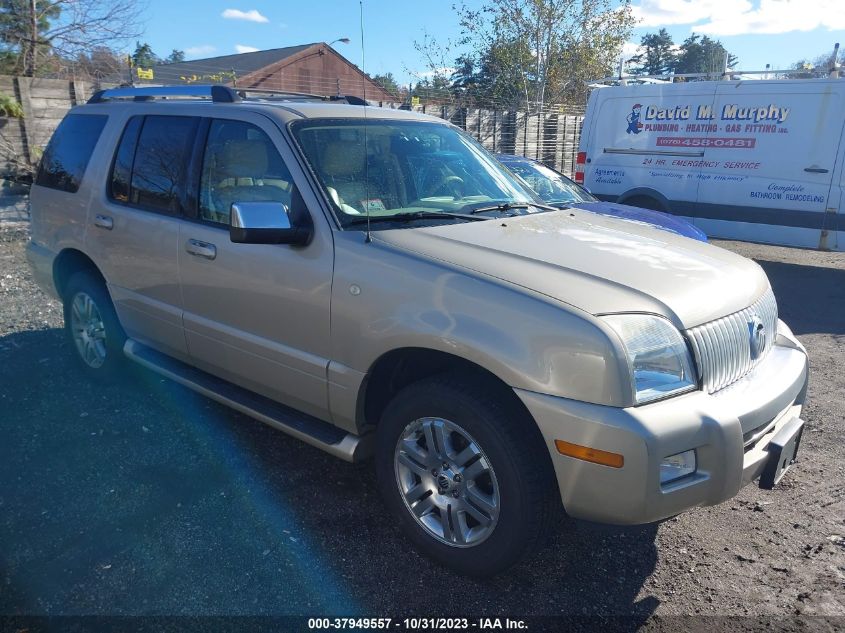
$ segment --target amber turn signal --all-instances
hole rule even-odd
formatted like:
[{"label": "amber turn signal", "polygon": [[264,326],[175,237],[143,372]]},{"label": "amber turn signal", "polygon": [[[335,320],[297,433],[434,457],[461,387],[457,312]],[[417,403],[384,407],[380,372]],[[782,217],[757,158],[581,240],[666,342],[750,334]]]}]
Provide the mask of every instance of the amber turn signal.
[{"label": "amber turn signal", "polygon": [[624,463],[624,459],[623,455],[579,445],[560,440],[555,440],[555,444],[558,452],[564,455],[590,462],[616,468],[621,468]]}]

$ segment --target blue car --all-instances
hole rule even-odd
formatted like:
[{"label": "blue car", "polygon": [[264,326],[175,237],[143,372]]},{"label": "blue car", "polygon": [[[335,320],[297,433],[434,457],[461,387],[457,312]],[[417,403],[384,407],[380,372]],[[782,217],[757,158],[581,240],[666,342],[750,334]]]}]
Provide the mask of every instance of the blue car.
[{"label": "blue car", "polygon": [[703,232],[687,221],[667,213],[620,204],[600,201],[585,189],[567,177],[535,160],[519,156],[503,154],[496,154],[497,159],[528,184],[540,197],[544,202],[552,206],[578,208],[601,214],[646,224],[690,238],[706,242],[707,238]]}]

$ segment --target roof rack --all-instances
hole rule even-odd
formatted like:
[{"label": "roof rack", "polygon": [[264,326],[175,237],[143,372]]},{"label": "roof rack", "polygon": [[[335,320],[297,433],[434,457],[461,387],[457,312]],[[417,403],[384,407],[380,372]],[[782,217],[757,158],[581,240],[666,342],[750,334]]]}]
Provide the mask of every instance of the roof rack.
[{"label": "roof rack", "polygon": [[[352,95],[324,95],[278,90],[255,88],[239,88],[235,91],[245,100],[297,100],[310,99],[324,101],[345,101],[351,105],[370,105],[367,101],[360,97]],[[268,95],[269,97],[261,97],[251,99],[248,95]]]},{"label": "roof rack", "polygon": [[116,100],[131,99],[135,101],[151,101],[157,98],[161,99],[178,98],[199,98],[210,99],[215,102],[231,103],[241,101],[241,97],[230,87],[219,85],[189,85],[187,86],[153,86],[131,87],[125,86],[97,91],[88,101],[89,104],[100,103]]},{"label": "roof rack", "polygon": [[799,69],[793,69],[775,70],[771,69],[750,71],[728,70],[708,73],[677,73],[655,74],[622,74],[614,76],[610,76],[590,81],[590,85],[598,86],[616,83],[626,86],[628,82],[636,82],[654,84],[669,84],[677,80],[726,80],[748,76],[762,76],[783,74],[805,72]]},{"label": "roof rack", "polygon": [[[368,105],[367,101],[359,97],[350,95],[323,95],[263,89],[236,89],[222,85],[188,85],[184,86],[124,86],[96,91],[86,103],[93,104],[130,99],[137,102],[145,102],[160,99],[175,99],[196,98],[210,100],[215,103],[235,103],[243,101],[297,101],[308,100],[331,101],[343,101],[352,105]],[[268,95],[268,97],[249,97],[250,94],[259,95]]]},{"label": "roof rack", "polygon": [[772,69],[768,66],[763,70],[740,71],[728,67],[728,54],[725,55],[722,70],[718,72],[704,73],[679,73],[627,75],[623,71],[623,64],[620,60],[618,75],[595,80],[588,82],[590,86],[596,88],[614,84],[626,86],[628,82],[654,84],[665,84],[672,83],[679,79],[683,81],[688,79],[701,80],[723,80],[748,79],[761,77],[765,79],[772,75],[787,75],[801,73],[814,72],[818,74],[827,73],[829,79],[840,79],[841,66],[838,62],[840,43],[835,43],[834,48],[825,68],[796,68],[780,70]]}]

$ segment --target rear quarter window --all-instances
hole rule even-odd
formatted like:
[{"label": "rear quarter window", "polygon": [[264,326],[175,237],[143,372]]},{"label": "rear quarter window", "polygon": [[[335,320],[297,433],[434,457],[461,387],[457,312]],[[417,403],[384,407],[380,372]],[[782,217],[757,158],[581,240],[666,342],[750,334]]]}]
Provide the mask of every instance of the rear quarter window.
[{"label": "rear quarter window", "polygon": [[54,133],[42,158],[36,179],[37,185],[72,193],[77,192],[86,169],[101,133],[107,121],[107,115],[68,114],[62,121]]}]

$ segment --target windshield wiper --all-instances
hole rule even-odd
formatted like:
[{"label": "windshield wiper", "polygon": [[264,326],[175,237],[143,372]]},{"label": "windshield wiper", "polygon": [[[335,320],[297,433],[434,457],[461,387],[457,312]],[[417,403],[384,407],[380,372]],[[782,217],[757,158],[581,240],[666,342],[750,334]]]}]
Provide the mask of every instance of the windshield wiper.
[{"label": "windshield wiper", "polygon": [[507,202],[481,206],[470,209],[468,213],[472,215],[487,212],[498,211],[505,212],[518,209],[526,209],[532,207],[534,207],[545,210],[556,211],[560,209],[541,203],[525,203],[519,202],[515,203]]},{"label": "windshield wiper", "polygon": [[[429,211],[415,211],[413,212],[399,213],[391,215],[369,216],[369,222],[372,224],[380,222],[411,222],[419,220],[440,219],[458,219],[478,221],[484,219],[465,214]],[[368,220],[367,216],[361,216],[345,222],[345,226],[366,224]]]}]

